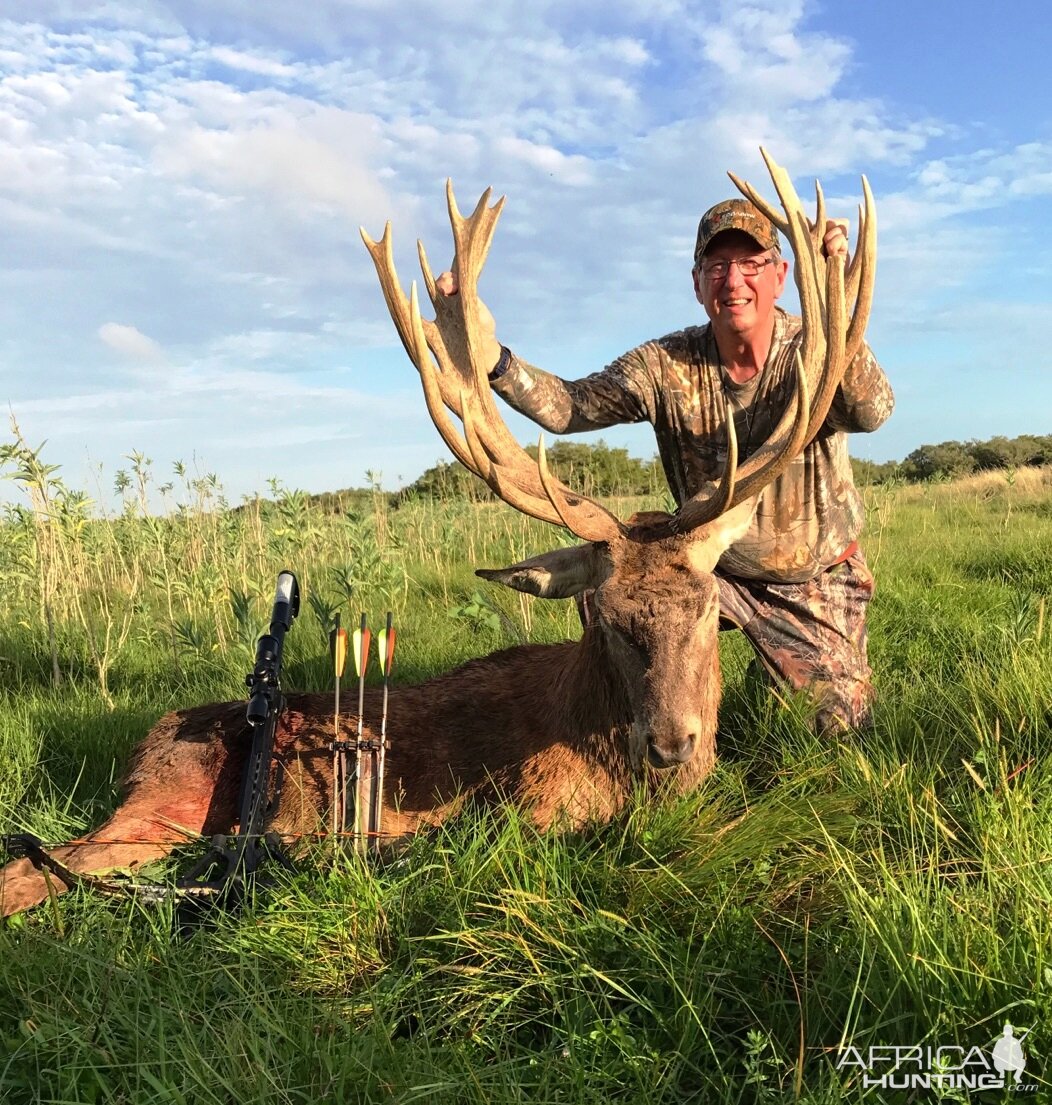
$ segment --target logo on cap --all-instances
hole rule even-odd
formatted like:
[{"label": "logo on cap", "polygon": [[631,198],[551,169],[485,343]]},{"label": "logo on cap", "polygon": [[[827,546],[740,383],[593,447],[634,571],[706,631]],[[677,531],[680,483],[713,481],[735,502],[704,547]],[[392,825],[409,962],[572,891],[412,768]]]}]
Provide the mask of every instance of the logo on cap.
[{"label": "logo on cap", "polygon": [[727,230],[739,230],[749,235],[765,250],[780,248],[778,235],[771,221],[746,199],[731,199],[715,205],[705,212],[699,223],[694,259],[698,262],[715,236]]}]

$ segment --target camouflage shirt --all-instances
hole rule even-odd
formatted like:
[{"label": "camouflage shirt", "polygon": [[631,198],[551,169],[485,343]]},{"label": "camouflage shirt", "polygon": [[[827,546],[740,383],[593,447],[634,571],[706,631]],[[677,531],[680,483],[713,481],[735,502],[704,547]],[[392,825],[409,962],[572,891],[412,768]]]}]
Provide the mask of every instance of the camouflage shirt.
[{"label": "camouflage shirt", "polygon": [[[663,469],[677,503],[681,504],[722,473],[727,447],[723,396],[730,397],[741,460],[748,456],[766,440],[784,412],[795,387],[794,353],[799,341],[800,319],[776,309],[772,344],[764,369],[746,384],[736,384],[724,375],[714,335],[709,325],[687,328],[634,348],[597,373],[577,381],[564,381],[513,356],[508,372],[492,386],[511,406],[555,434],[571,433],[648,420],[654,426]],[[791,583],[809,579],[837,560],[859,533],[864,519],[861,499],[853,481],[845,434],[875,430],[890,416],[894,399],[887,379],[868,347],[864,345],[846,371],[821,431],[785,473],[763,491],[749,532],[723,555],[718,566],[730,575]]]}]

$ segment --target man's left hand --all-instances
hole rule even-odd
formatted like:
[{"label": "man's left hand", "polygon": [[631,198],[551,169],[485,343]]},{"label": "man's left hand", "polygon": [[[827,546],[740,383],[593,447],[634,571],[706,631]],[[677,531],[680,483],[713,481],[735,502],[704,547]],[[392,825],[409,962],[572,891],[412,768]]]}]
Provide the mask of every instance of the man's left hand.
[{"label": "man's left hand", "polygon": [[823,252],[828,257],[841,256],[846,260],[848,256],[848,235],[849,223],[847,219],[829,219],[826,223],[826,227],[823,242]]}]

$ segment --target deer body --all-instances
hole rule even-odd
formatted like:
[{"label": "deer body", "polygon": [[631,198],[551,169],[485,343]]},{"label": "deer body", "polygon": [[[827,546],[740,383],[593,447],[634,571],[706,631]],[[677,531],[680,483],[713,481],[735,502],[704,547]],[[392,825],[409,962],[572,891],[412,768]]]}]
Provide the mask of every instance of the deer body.
[{"label": "deer body", "polygon": [[[625,801],[639,776],[639,758],[630,751],[632,719],[628,696],[610,663],[603,631],[592,627],[578,643],[521,646],[475,660],[423,684],[390,690],[384,825],[387,839],[394,841],[439,823],[468,803],[514,799],[541,828],[562,820],[569,826],[610,818]],[[241,775],[250,742],[243,701],[195,707],[163,716],[137,748],[124,784],[122,804],[112,817],[83,842],[52,849],[57,859],[76,872],[123,870],[160,858],[192,836],[231,832],[235,827]],[[290,838],[324,831],[331,806],[332,697],[327,694],[290,694],[278,729],[275,758],[285,771],[280,806],[268,828]],[[7,916],[48,899],[48,880],[26,860],[17,860],[0,871],[0,914]],[[382,692],[367,689],[363,715],[365,736],[378,737]],[[685,786],[704,773],[704,756],[681,769]],[[357,715],[341,717],[341,736],[350,740],[357,731]],[[67,889],[52,877],[54,892]]]},{"label": "deer body", "polygon": [[[861,345],[872,296],[876,225],[869,190],[858,236],[861,247],[845,275],[843,258],[821,256],[822,201],[814,225],[805,218],[786,172],[766,159],[787,216],[783,219],[745,183],[734,181],[787,235],[793,247],[803,320],[796,395],[771,435],[739,468],[732,419],[726,409],[727,459],[723,475],[671,514],[655,513],[621,522],[600,504],[565,487],[548,472],[542,443],[536,464],[512,437],[495,409],[480,349],[477,283],[503,201],[489,208],[487,191],[470,217],[462,218],[449,189],[458,296],[439,296],[421,247],[421,269],[437,319],[422,321],[415,289],[407,300],[394,271],[389,225],[379,244],[363,233],[399,336],[420,374],[429,413],[453,454],[513,508],[573,532],[586,543],[533,557],[508,568],[478,571],[482,577],[540,597],[562,598],[593,590],[596,621],[578,643],[520,647],[492,654],[418,686],[391,688],[383,826],[396,839],[441,822],[465,803],[509,798],[524,807],[540,826],[608,818],[620,807],[641,775],[655,786],[685,788],[700,782],[713,766],[720,687],[716,565],[723,552],[748,529],[759,494],[821,429],[846,365]],[[120,809],[84,843],[52,850],[59,860],[80,873],[132,866],[162,856],[192,835],[231,832],[248,744],[244,703],[225,703],[169,714],[154,727],[136,751]],[[328,695],[292,695],[276,738],[276,758],[285,771],[282,801],[271,829],[288,834],[323,832],[332,809],[332,704]],[[25,859],[0,870],[0,913],[7,915],[46,899],[49,884]],[[365,736],[379,737],[380,692],[367,692],[363,714]],[[354,738],[358,718],[345,714],[341,736]]]}]

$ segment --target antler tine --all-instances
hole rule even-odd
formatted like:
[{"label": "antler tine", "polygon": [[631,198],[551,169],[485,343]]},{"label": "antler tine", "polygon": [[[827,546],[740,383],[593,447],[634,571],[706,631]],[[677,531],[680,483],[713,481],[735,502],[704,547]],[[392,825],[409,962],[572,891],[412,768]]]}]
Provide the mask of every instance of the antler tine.
[{"label": "antler tine", "polygon": [[[462,391],[461,398],[465,435],[475,465],[474,470],[499,497],[517,509],[543,521],[569,528],[576,534],[588,540],[608,540],[611,535],[608,527],[600,531],[588,524],[591,519],[587,517],[581,519],[580,524],[570,525],[566,518],[574,519],[575,505],[550,495],[543,499],[531,494],[512,481],[502,478],[500,465],[490,456],[479,432],[480,425],[473,416],[470,395]],[[540,476],[542,484],[544,477]]]},{"label": "antler tine", "polygon": [[415,281],[411,287],[410,308],[410,318],[412,329],[413,347],[408,353],[419,371],[428,412],[441,437],[461,464],[478,476],[470,449],[450,419],[430,354],[428,343],[420,310]]},{"label": "antler tine", "polygon": [[[451,362],[459,380],[455,396],[443,396],[454,410],[458,405],[460,384],[466,386],[481,411],[484,430],[480,431],[491,457],[520,453],[532,469],[533,463],[507,429],[497,409],[489,388],[488,371],[492,366],[485,364],[478,348],[479,321],[478,276],[487,256],[495,229],[505,201],[503,197],[491,207],[487,206],[493,189],[485,189],[471,215],[466,218],[459,211],[451,181],[447,180],[447,203],[455,250],[453,265],[459,291],[455,297],[435,296],[436,328],[446,337]],[[541,497],[540,484],[534,476],[532,493]]]},{"label": "antler tine", "polygon": [[524,492],[515,484],[502,479],[498,467],[488,453],[478,434],[477,424],[472,413],[469,393],[461,392],[461,399],[465,435],[472,457],[477,467],[473,469],[499,498],[520,511],[545,522],[560,526],[564,524],[562,518],[549,502]]},{"label": "antler tine", "polygon": [[810,389],[800,353],[797,351],[795,361],[796,372],[795,403],[789,403],[785,414],[769,439],[739,467],[736,489],[731,506],[736,505],[755,495],[784,472],[806,443],[810,420]]},{"label": "antler tine", "polygon": [[816,249],[821,249],[824,239],[825,227],[827,219],[824,192],[820,183],[816,178],[815,182],[816,202],[816,215],[815,220],[811,227],[811,236]]},{"label": "antler tine", "polygon": [[[615,517],[599,505],[582,497],[575,502],[567,495],[565,487],[550,474],[542,433],[539,437],[537,468],[542,485],[552,505],[558,514],[564,526],[577,536],[587,541],[608,542],[615,540],[624,533],[624,527]],[[595,510],[589,510],[583,504],[589,504]]]},{"label": "antler tine", "polygon": [[559,481],[552,477],[548,468],[543,436],[539,437],[537,470],[545,493],[562,520],[563,525],[577,536],[586,541],[611,542],[624,534],[626,527],[610,512],[589,497],[572,493]]},{"label": "antler tine", "polygon": [[856,249],[850,257],[846,272],[846,282],[845,287],[847,304],[852,305],[856,301],[861,271],[862,243],[864,238],[865,220],[865,212],[861,202],[857,206],[857,223],[858,227]]},{"label": "antler tine", "polygon": [[386,304],[404,348],[412,360],[413,355],[411,347],[412,341],[410,329],[407,324],[407,306],[406,299],[395,269],[391,237],[391,222],[387,220],[381,239],[378,244],[361,226],[358,230],[375,266]]},{"label": "antler tine", "polygon": [[418,259],[428,295],[433,307],[436,305],[437,291],[435,279],[427,257],[425,248],[422,240],[418,239],[417,244]]},{"label": "antler tine", "polygon": [[682,505],[676,515],[673,524],[677,532],[687,532],[717,517],[728,509],[755,495],[782,473],[805,445],[809,428],[810,396],[807,379],[798,350],[795,362],[796,372],[794,398],[778,426],[767,441],[749,458],[732,472],[729,466],[731,454],[737,461],[737,441],[728,400],[724,399],[724,414],[728,437],[728,461],[721,476],[717,494],[705,499],[703,491]]},{"label": "antler tine", "polygon": [[824,422],[841,381],[846,364],[845,349],[846,314],[844,296],[844,258],[840,255],[835,255],[827,259],[826,309],[825,313],[826,331],[826,355],[821,376],[813,400],[808,405],[811,409],[806,434],[801,447],[810,443],[818,432]]},{"label": "antler tine", "polygon": [[782,212],[772,205],[747,182],[732,172],[728,172],[728,176],[742,194],[781,231],[788,235],[789,229],[786,219]]},{"label": "antler tine", "polygon": [[[360,234],[374,263],[388,309],[407,354],[422,375],[427,371],[436,372],[429,355],[417,355],[409,306],[394,265],[390,222],[388,221],[379,244],[361,227]],[[448,367],[449,361],[442,336],[434,324],[421,319],[425,337],[425,348],[430,347],[442,368]],[[447,382],[450,377],[444,371],[437,379],[437,386],[446,405],[457,414],[455,394]]]},{"label": "antler tine", "polygon": [[725,394],[723,404],[724,423],[727,429],[727,457],[715,493],[709,498],[703,497],[703,493],[695,496],[683,504],[672,519],[672,528],[677,532],[685,533],[718,517],[728,509],[733,499],[737,480],[738,443],[729,399]]},{"label": "antler tine", "polygon": [[849,274],[847,295],[854,304],[845,344],[845,365],[850,364],[861,347],[871,311],[876,269],[876,239],[877,223],[875,203],[867,177],[863,175],[861,179],[864,199],[864,211],[860,211],[859,228],[855,262],[851,268],[859,273],[855,286],[851,287],[853,272]]},{"label": "antler tine", "polygon": [[[520,500],[534,503],[533,514],[538,517],[545,512],[544,520],[565,526],[584,540],[609,540],[625,530],[619,520],[600,504],[587,496],[572,491],[548,472],[546,476],[541,474],[539,460],[536,464],[525,454],[530,467],[523,469],[510,468],[502,462],[500,443],[492,432],[492,424],[483,419],[477,422],[472,418],[471,430],[486,456],[495,466],[493,472],[515,481]],[[548,517],[552,507],[557,513],[557,517]],[[540,496],[533,490],[535,482],[540,489]],[[507,487],[508,483],[502,480],[502,486]],[[496,492],[494,484],[487,480]]]},{"label": "antler tine", "polygon": [[501,197],[493,206],[488,207],[493,188],[485,189],[471,215],[466,220],[458,210],[451,180],[447,179],[447,202],[454,241],[454,256],[453,267],[458,283],[469,365],[473,368],[478,393],[489,393],[487,374],[490,366],[484,364],[478,346],[480,323],[477,290],[477,279],[486,261],[498,220],[505,204],[505,197]]},{"label": "antler tine", "polygon": [[808,376],[809,390],[814,391],[813,381],[817,371],[817,365],[824,353],[823,300],[824,286],[821,291],[818,278],[819,254],[812,239],[810,226],[803,212],[799,198],[787,172],[773,160],[762,146],[760,150],[787,217],[787,235],[796,260],[794,275],[799,294],[803,327],[801,350],[804,369]]}]

